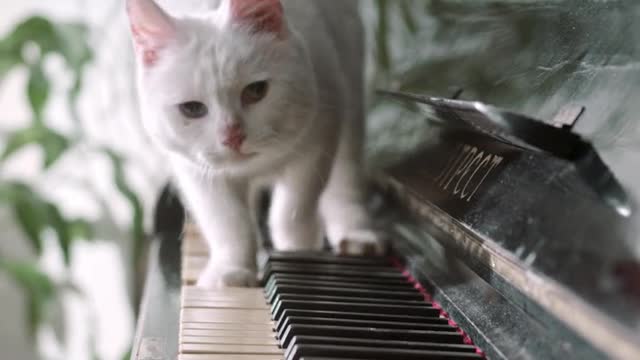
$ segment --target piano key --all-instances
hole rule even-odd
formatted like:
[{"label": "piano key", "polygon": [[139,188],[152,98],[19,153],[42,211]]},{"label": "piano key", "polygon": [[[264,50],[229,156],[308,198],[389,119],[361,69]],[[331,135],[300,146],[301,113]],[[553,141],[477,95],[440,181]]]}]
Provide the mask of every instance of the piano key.
[{"label": "piano key", "polygon": [[219,337],[223,336],[236,337],[268,338],[275,338],[274,332],[268,327],[263,326],[248,330],[232,330],[224,329],[226,330],[212,329],[183,329],[180,334],[180,336],[188,336],[211,337]]},{"label": "piano key", "polygon": [[305,275],[303,274],[283,274],[275,273],[265,283],[265,289],[269,289],[272,284],[276,282],[285,284],[298,285],[305,285],[307,284],[321,286],[328,286],[354,288],[367,288],[385,290],[415,290],[415,285],[409,282],[405,279],[389,279],[385,278],[381,279],[369,278],[351,278],[347,279],[337,276],[327,276],[312,274]]},{"label": "piano key", "polygon": [[389,266],[390,264],[389,260],[384,257],[365,257],[343,256],[337,256],[333,254],[324,252],[274,252],[269,255],[268,261],[271,263],[280,263],[284,262],[301,263],[339,264],[365,266]]},{"label": "piano key", "polygon": [[249,289],[252,291],[232,292],[227,294],[218,292],[210,292],[197,290],[189,288],[184,288],[182,295],[182,308],[188,308],[192,307],[227,308],[265,309],[268,305],[264,297],[264,292],[260,289]]},{"label": "piano key", "polygon": [[240,309],[267,309],[270,308],[266,304],[255,304],[238,302],[228,301],[207,301],[187,300],[182,303],[183,308],[217,308]]},{"label": "piano key", "polygon": [[354,264],[335,262],[326,262],[322,263],[314,262],[301,261],[299,262],[268,262],[265,267],[266,268],[282,269],[293,268],[300,268],[313,269],[321,271],[333,269],[337,269],[357,271],[393,272],[394,273],[398,273],[397,268],[389,264],[379,265],[371,265],[365,266]]},{"label": "piano key", "polygon": [[395,301],[391,299],[380,299],[372,297],[368,298],[344,296],[306,295],[287,294],[277,294],[272,303],[274,305],[281,301],[287,300],[304,301],[326,301],[333,302],[356,303],[378,304],[382,305],[386,304],[391,305],[423,306],[426,303],[422,301],[411,301],[399,300]]},{"label": "piano key", "polygon": [[337,346],[315,345],[296,345],[287,352],[285,356],[286,360],[299,360],[305,358],[321,356],[327,358],[336,358],[334,357],[353,359],[382,360],[395,360],[399,359],[408,360],[422,360],[426,359],[433,360],[450,360],[483,359],[479,354],[471,353],[456,353],[441,351],[419,350],[394,349],[361,347]]},{"label": "piano key", "polygon": [[439,324],[429,324],[402,322],[367,321],[359,320],[310,317],[288,317],[284,322],[281,329],[278,333],[278,337],[282,337],[288,326],[292,324],[311,325],[318,325],[341,326],[349,327],[370,328],[404,329],[405,330],[420,330],[453,332],[456,333],[457,329],[449,325]]},{"label": "piano key", "polygon": [[278,346],[278,342],[273,335],[269,338],[251,337],[239,337],[229,335],[231,336],[202,337],[204,336],[184,336],[180,338],[180,343],[185,344],[215,344],[238,345],[265,345]]},{"label": "piano key", "polygon": [[286,300],[272,306],[273,319],[277,322],[285,309],[316,310],[336,311],[357,312],[365,312],[380,313],[396,315],[411,315],[429,317],[438,317],[441,311],[426,304],[422,306],[382,305],[378,304],[354,303],[311,301],[304,301]]},{"label": "piano key", "polygon": [[185,256],[193,256],[206,257],[209,253],[209,249],[207,244],[203,241],[194,240],[196,241],[183,241],[182,246],[182,254]]},{"label": "piano key", "polygon": [[[186,330],[190,329],[195,330],[238,330],[253,331],[257,329],[257,324],[233,323],[201,323],[185,322],[181,322],[180,327],[181,330]],[[260,325],[260,329],[266,328],[264,325]]]},{"label": "piano key", "polygon": [[449,321],[445,318],[439,317],[426,317],[402,315],[394,315],[370,313],[344,312],[336,311],[323,311],[305,310],[285,309],[276,325],[275,330],[278,331],[282,328],[286,320],[289,316],[310,317],[318,317],[350,320],[374,321],[397,322],[412,322],[447,325]]},{"label": "piano key", "polygon": [[282,355],[254,355],[256,354],[248,355],[232,354],[226,353],[228,354],[181,354],[178,356],[178,360],[282,360]]},{"label": "piano key", "polygon": [[476,349],[473,345],[459,344],[454,344],[431,342],[416,342],[400,340],[381,340],[371,341],[368,339],[343,338],[328,336],[295,336],[290,343],[289,348],[298,344],[317,345],[355,346],[364,346],[378,348],[393,348],[402,349],[425,350],[430,350],[454,352],[459,352],[476,353]]},{"label": "piano key", "polygon": [[183,309],[181,313],[181,319],[186,322],[203,323],[234,323],[257,324],[272,324],[271,318],[268,311],[259,310],[229,309]]},{"label": "piano key", "polygon": [[192,344],[189,343],[185,344],[180,344],[179,352],[183,354],[242,354],[265,355],[275,355],[282,354],[282,350],[275,346],[271,345],[239,345],[231,344],[233,345],[221,344]]},{"label": "piano key", "polygon": [[424,301],[424,296],[417,291],[389,291],[362,289],[336,288],[328,286],[322,286],[324,287],[310,285],[304,286],[285,285],[276,283],[274,286],[274,291],[270,294],[266,294],[269,296],[268,301],[271,303],[277,294],[319,295],[357,297],[368,298],[417,301],[422,302]]},{"label": "piano key", "polygon": [[274,273],[289,274],[320,274],[334,276],[340,276],[346,279],[350,277],[365,278],[392,279],[405,280],[404,275],[393,268],[386,268],[378,267],[366,268],[352,266],[330,265],[306,264],[276,264],[267,264],[264,270],[264,278],[268,279],[270,275]]},{"label": "piano key", "polygon": [[284,330],[283,335],[279,337],[280,343],[283,348],[287,348],[293,337],[306,335],[313,336],[317,336],[330,335],[334,337],[376,340],[395,340],[425,342],[439,342],[446,343],[463,344],[463,336],[456,332],[442,331],[416,330],[391,329],[383,328],[364,328],[341,326],[319,325],[314,326],[297,324],[291,324]]},{"label": "piano key", "polygon": [[182,294],[191,297],[196,297],[209,299],[210,298],[222,298],[226,297],[233,298],[241,298],[245,297],[247,298],[262,299],[264,298],[262,289],[258,288],[228,288],[220,290],[214,290],[202,289],[197,287],[189,286],[184,286],[182,290]]}]

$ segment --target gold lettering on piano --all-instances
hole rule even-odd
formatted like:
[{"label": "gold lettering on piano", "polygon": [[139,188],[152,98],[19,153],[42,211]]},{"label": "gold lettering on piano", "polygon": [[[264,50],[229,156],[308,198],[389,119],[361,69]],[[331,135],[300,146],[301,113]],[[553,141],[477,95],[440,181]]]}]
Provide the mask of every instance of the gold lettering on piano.
[{"label": "gold lettering on piano", "polygon": [[455,197],[468,202],[472,199],[490,174],[504,161],[503,157],[478,148],[474,146],[465,144],[460,144],[449,159],[446,165],[435,181],[438,187],[450,193]]}]

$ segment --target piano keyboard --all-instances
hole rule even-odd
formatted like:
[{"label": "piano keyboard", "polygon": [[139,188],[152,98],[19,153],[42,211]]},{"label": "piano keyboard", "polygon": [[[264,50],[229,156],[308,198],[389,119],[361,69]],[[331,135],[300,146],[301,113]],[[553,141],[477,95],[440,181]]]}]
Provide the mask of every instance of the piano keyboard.
[{"label": "piano keyboard", "polygon": [[207,259],[207,250],[194,228],[189,226],[183,239],[182,283],[179,344],[179,360],[284,360],[407,359],[482,359],[483,355],[457,326],[437,306],[425,300],[429,297],[420,286],[387,259],[371,258],[338,257],[324,253],[271,253],[263,271],[264,288],[231,288],[213,291],[196,288],[194,284]]}]

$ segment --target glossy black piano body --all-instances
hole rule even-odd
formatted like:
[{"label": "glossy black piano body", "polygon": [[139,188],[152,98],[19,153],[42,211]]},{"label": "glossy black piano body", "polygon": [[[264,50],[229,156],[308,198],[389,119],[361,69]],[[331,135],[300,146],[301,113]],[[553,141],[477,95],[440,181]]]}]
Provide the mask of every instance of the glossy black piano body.
[{"label": "glossy black piano body", "polygon": [[[380,97],[387,102],[388,124],[401,123],[413,128],[415,146],[374,146],[370,161],[378,169],[371,203],[381,225],[393,234],[394,251],[450,315],[491,359],[563,359],[640,358],[640,217],[638,210],[640,185],[640,2],[632,0],[607,1],[585,0],[475,1],[444,0],[424,2],[408,1],[415,8],[426,8],[425,29],[415,36],[415,44],[428,44],[435,50],[414,60],[423,63],[420,74],[400,74],[397,78],[412,77],[391,90],[448,97],[452,86],[464,88],[461,102],[424,98],[424,104]],[[167,192],[158,205],[157,238],[151,253],[151,265],[133,358],[148,359],[174,359],[177,352],[179,277],[179,243],[182,220],[180,207]],[[577,157],[570,157],[572,146],[557,150],[554,146],[583,144],[572,140],[548,143],[547,138],[525,139],[509,131],[510,118],[565,123],[581,114],[579,122],[570,130],[587,144],[595,144],[595,150],[576,149]],[[473,101],[499,106],[512,112],[487,107]]]}]

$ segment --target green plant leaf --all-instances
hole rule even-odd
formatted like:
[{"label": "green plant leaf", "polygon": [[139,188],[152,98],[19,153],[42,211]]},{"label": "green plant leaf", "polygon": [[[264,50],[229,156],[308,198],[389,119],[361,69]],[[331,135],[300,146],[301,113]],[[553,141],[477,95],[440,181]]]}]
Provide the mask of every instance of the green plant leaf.
[{"label": "green plant leaf", "polygon": [[54,205],[50,203],[45,203],[44,206],[47,212],[48,224],[56,233],[59,246],[62,251],[65,263],[65,264],[70,265],[70,254],[72,238],[70,231],[71,224],[61,215],[60,210]]},{"label": "green plant leaf", "polygon": [[43,201],[31,188],[24,184],[18,183],[0,183],[0,200],[11,207],[16,221],[38,255],[42,252],[42,243],[41,239],[42,231],[47,227],[47,214],[42,205]]},{"label": "green plant leaf", "polygon": [[45,274],[38,269],[34,264],[29,263],[5,261],[0,259],[0,270],[4,271],[14,283],[24,291],[28,301],[27,312],[27,316],[29,320],[29,328],[31,336],[35,336],[38,326],[42,324],[46,319],[48,308],[57,295],[56,287],[52,280]]},{"label": "green plant leaf", "polygon": [[0,157],[0,161],[4,161],[19,150],[28,145],[35,144],[40,145],[44,153],[44,167],[48,168],[58,160],[70,146],[70,140],[64,136],[54,131],[40,125],[35,125],[29,128],[17,131],[11,134],[8,139],[4,151]]},{"label": "green plant leaf", "polygon": [[12,32],[3,39],[5,52],[16,54],[21,54],[23,47],[27,44],[33,44],[37,45],[42,56],[54,52],[61,54],[72,69],[76,69],[82,66],[91,60],[92,54],[88,41],[88,30],[87,26],[81,23],[59,23],[53,22],[41,16],[33,16],[25,20],[16,26]]},{"label": "green plant leaf", "polygon": [[31,67],[29,80],[27,87],[27,95],[35,120],[41,123],[43,119],[43,114],[45,106],[49,97],[50,89],[50,84],[44,73],[40,63]]},{"label": "green plant leaf", "polygon": [[42,139],[40,143],[44,152],[45,157],[44,161],[44,165],[45,169],[53,165],[68,149],[70,145],[69,139],[64,136],[52,131],[47,131],[45,136]]},{"label": "green plant leaf", "polygon": [[74,219],[68,222],[69,229],[69,233],[72,239],[86,240],[90,240],[94,238],[95,233],[94,232],[94,228],[93,224],[85,220],[81,219]]},{"label": "green plant leaf", "polygon": [[42,231],[46,228],[47,216],[46,212],[43,207],[32,199],[26,199],[21,199],[13,205],[13,210],[15,218],[24,234],[26,235],[37,254],[40,255],[42,251]]},{"label": "green plant leaf", "polygon": [[8,72],[23,62],[20,54],[15,52],[7,46],[6,41],[0,41],[0,81],[2,81]]},{"label": "green plant leaf", "polygon": [[38,142],[41,135],[41,128],[32,127],[27,129],[17,131],[9,135],[5,148],[0,159],[1,161],[5,161],[7,159],[16,152],[23,148],[25,146]]},{"label": "green plant leaf", "polygon": [[0,183],[0,201],[8,203],[13,209],[14,216],[21,229],[30,241],[35,251],[40,255],[42,250],[42,237],[44,229],[52,229],[55,233],[66,264],[70,263],[70,252],[73,239],[90,239],[93,235],[93,229],[90,223],[81,219],[68,220],[62,214],[59,208],[42,197],[26,185],[19,183]]},{"label": "green plant leaf", "polygon": [[63,55],[69,67],[76,72],[80,72],[85,65],[92,60],[93,54],[88,42],[88,29],[85,24],[77,23],[59,23],[54,25],[56,33],[60,46],[57,50]]},{"label": "green plant leaf", "polygon": [[7,48],[16,53],[21,53],[22,49],[25,44],[31,43],[36,45],[39,47],[42,54],[53,51],[58,47],[58,42],[55,29],[52,23],[44,17],[39,16],[35,16],[29,18],[17,25],[14,29],[5,39]]},{"label": "green plant leaf", "polygon": [[[73,73],[75,78],[74,85],[70,91],[69,98],[70,103],[75,103],[85,67],[92,59],[93,55],[88,38],[89,32],[87,26],[81,23],[57,23],[40,16],[35,16],[27,19],[16,26],[12,32],[0,41],[0,80],[12,69],[21,64],[26,64],[30,67],[31,75],[27,87],[27,94],[36,121],[42,121],[42,113],[48,98],[50,85],[41,67],[44,57],[52,53],[60,54],[64,58],[67,65]],[[33,47],[36,51],[24,52],[26,46]],[[27,52],[31,57],[22,59]]]}]

